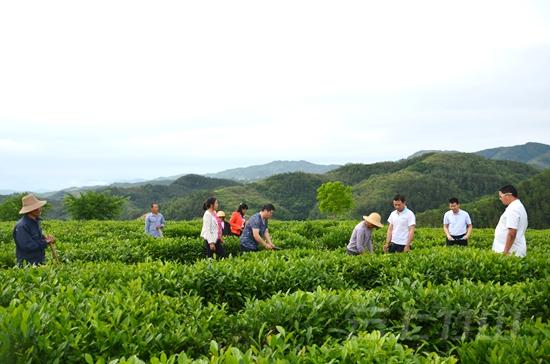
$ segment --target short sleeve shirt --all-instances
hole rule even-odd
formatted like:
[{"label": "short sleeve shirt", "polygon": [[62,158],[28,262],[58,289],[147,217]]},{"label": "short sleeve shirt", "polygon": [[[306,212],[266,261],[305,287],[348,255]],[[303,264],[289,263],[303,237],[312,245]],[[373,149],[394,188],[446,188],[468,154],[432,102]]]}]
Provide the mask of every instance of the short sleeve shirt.
[{"label": "short sleeve shirt", "polygon": [[240,245],[248,249],[254,250],[258,250],[258,242],[256,242],[253,236],[253,229],[258,229],[260,236],[264,236],[265,232],[268,228],[268,222],[261,217],[260,213],[255,213],[249,220],[246,224],[242,234],[240,238]]},{"label": "short sleeve shirt", "polygon": [[522,257],[526,255],[527,246],[526,245],[525,233],[528,225],[528,218],[526,210],[520,200],[516,200],[509,204],[504,212],[501,216],[498,224],[495,230],[495,235],[493,245],[492,247],[493,251],[501,253],[504,252],[507,237],[508,233],[508,229],[512,228],[517,230],[516,237],[509,252]]},{"label": "short sleeve shirt", "polygon": [[472,224],[470,216],[467,212],[463,210],[459,210],[459,212],[455,214],[451,209],[445,213],[443,221],[444,225],[448,225],[449,232],[451,236],[458,236],[466,234],[468,226]]},{"label": "short sleeve shirt", "polygon": [[406,245],[408,240],[410,226],[416,225],[416,221],[415,216],[413,212],[406,207],[401,213],[395,210],[391,213],[388,219],[388,223],[392,224],[393,228],[392,231],[392,238],[391,242],[400,245]]}]

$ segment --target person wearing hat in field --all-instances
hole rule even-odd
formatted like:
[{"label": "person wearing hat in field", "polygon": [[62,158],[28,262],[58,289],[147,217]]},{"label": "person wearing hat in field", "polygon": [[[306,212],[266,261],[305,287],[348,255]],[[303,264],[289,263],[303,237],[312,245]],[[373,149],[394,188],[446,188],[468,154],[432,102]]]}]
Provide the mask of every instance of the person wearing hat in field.
[{"label": "person wearing hat in field", "polygon": [[21,266],[26,263],[33,265],[45,264],[45,251],[48,245],[53,245],[56,239],[50,235],[45,236],[42,232],[41,227],[41,219],[42,207],[48,202],[38,200],[34,195],[28,194],[22,198],[22,207],[19,213],[23,215],[21,219],[17,222],[13,231],[13,236],[16,246],[16,256],[18,265]]},{"label": "person wearing hat in field", "polygon": [[350,255],[360,255],[366,253],[366,252],[373,253],[372,233],[374,229],[383,227],[380,214],[373,212],[367,216],[363,216],[363,221],[356,225],[353,231],[348,245],[347,246],[347,253]]},{"label": "person wearing hat in field", "polygon": [[229,223],[225,221],[226,216],[224,211],[221,211],[221,210],[217,212],[217,216],[219,217],[221,221],[222,231],[222,235],[225,236],[231,235],[231,228]]}]

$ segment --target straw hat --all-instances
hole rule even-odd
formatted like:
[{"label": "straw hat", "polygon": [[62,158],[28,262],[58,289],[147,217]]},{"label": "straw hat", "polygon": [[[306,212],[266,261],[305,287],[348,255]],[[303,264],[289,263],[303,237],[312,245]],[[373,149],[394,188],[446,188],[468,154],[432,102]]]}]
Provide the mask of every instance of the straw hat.
[{"label": "straw hat", "polygon": [[223,217],[224,219],[226,216],[223,210],[222,212],[221,210],[217,212],[217,216],[221,218]]},{"label": "straw hat", "polygon": [[43,201],[39,200],[32,194],[28,194],[22,198],[22,207],[20,211],[19,210],[19,214],[25,214],[29,212],[33,211],[44,206],[47,202],[48,201]]},{"label": "straw hat", "polygon": [[383,224],[381,222],[381,218],[380,214],[374,212],[367,216],[363,216],[363,219],[368,222],[380,228],[384,227],[383,226]]}]

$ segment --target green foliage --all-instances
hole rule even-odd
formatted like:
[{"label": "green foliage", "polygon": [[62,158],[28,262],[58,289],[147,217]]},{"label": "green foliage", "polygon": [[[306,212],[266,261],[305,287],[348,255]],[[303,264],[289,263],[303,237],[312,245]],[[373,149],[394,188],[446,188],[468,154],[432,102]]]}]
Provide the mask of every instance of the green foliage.
[{"label": "green foliage", "polygon": [[80,196],[68,195],[65,197],[64,202],[66,208],[73,219],[78,220],[111,220],[119,217],[126,199],[126,198],[119,196],[91,191],[80,194]]},{"label": "green foliage", "polygon": [[21,193],[19,194],[14,194],[7,197],[0,204],[0,221],[17,221],[20,217],[19,211],[21,210],[22,203],[22,199],[27,193]]},{"label": "green foliage", "polygon": [[342,214],[353,207],[353,200],[352,189],[350,186],[346,186],[340,182],[327,182],[320,186],[317,191],[317,200],[319,204],[319,208],[321,212],[326,212],[334,216]]},{"label": "green foliage", "polygon": [[548,362],[549,335],[550,257],[547,249],[549,232],[541,230],[527,230],[528,254],[525,258],[509,257],[491,252],[493,230],[476,229],[467,248],[443,247],[444,237],[441,229],[419,228],[411,254],[381,254],[385,230],[377,230],[374,235],[375,255],[348,256],[344,248],[356,221],[321,221],[273,222],[270,226],[275,242],[282,250],[240,255],[238,238],[226,237],[225,247],[233,256],[221,261],[202,259],[201,221],[168,222],[164,239],[145,237],[142,221],[45,221],[44,230],[57,236],[62,263],[51,263],[39,268],[14,268],[13,243],[10,235],[13,223],[0,224],[0,363],[46,362],[71,363],[235,363],[406,362],[411,363]]},{"label": "green foliage", "polygon": [[[547,169],[542,172],[516,185],[518,190],[520,199],[526,208],[529,219],[529,227],[540,229],[550,227],[550,203],[550,169]],[[495,227],[497,224],[501,215],[506,208],[497,197],[497,189],[503,186],[499,186],[488,196],[483,197],[474,202],[462,204],[462,208],[470,214],[475,227]],[[426,211],[417,215],[417,221],[420,226],[441,226],[443,215],[447,210],[447,204],[436,209]]]}]

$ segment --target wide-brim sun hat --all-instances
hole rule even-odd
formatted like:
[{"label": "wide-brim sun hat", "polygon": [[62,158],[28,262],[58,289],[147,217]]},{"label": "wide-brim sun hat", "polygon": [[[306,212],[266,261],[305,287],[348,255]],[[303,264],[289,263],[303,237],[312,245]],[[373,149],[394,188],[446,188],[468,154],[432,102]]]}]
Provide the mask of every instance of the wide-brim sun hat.
[{"label": "wide-brim sun hat", "polygon": [[46,205],[47,201],[42,201],[37,198],[32,194],[28,194],[22,198],[22,207],[20,211],[19,210],[19,214],[25,214],[38,209]]},{"label": "wide-brim sun hat", "polygon": [[223,212],[225,211],[221,211],[221,210],[217,212],[217,216],[221,218],[224,217],[226,217],[225,213]]},{"label": "wide-brim sun hat", "polygon": [[368,222],[377,227],[381,228],[384,226],[381,222],[381,218],[380,214],[373,212],[367,216],[363,216],[363,219]]}]

